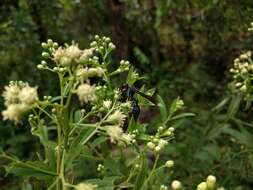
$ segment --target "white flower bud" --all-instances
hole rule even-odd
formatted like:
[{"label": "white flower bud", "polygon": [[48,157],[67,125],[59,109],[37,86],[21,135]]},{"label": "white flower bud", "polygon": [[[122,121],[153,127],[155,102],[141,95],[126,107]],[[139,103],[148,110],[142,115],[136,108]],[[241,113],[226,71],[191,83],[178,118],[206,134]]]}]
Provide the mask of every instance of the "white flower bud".
[{"label": "white flower bud", "polygon": [[156,146],[154,150],[155,150],[156,153],[159,153],[161,151],[161,147],[160,146]]},{"label": "white flower bud", "polygon": [[181,190],[182,189],[182,185],[180,181],[176,180],[174,180],[171,185],[172,190]]},{"label": "white flower bud", "polygon": [[148,148],[152,150],[155,148],[155,144],[151,142],[148,142],[147,145]]},{"label": "white flower bud", "polygon": [[165,164],[166,167],[171,168],[174,166],[174,161],[172,160],[168,160]]},{"label": "white flower bud", "polygon": [[206,180],[207,188],[210,189],[214,189],[216,184],[216,177],[212,175],[209,175]]},{"label": "white flower bud", "polygon": [[197,186],[197,190],[207,190],[207,186],[206,182],[202,182]]}]

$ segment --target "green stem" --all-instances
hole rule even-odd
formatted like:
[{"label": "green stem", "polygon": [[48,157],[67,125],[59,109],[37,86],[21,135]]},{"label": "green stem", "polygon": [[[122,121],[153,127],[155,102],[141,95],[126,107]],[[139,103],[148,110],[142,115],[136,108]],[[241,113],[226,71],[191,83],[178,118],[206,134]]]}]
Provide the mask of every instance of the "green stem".
[{"label": "green stem", "polygon": [[148,184],[148,183],[154,174],[156,169],[157,165],[160,155],[158,154],[156,157],[153,167],[150,173],[150,174],[145,182],[144,181],[143,188]]}]

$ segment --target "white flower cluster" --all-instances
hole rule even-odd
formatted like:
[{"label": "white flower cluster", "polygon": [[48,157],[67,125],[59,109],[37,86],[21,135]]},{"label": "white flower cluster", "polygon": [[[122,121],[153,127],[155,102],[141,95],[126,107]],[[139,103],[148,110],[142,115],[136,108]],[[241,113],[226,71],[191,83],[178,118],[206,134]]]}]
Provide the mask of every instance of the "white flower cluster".
[{"label": "white flower cluster", "polygon": [[109,115],[105,122],[108,123],[114,124],[120,126],[124,123],[126,116],[122,111],[118,110],[114,111],[111,115]]},{"label": "white flower cluster", "polygon": [[98,185],[94,185],[90,183],[82,183],[78,184],[75,188],[77,189],[75,190],[96,190],[97,186]]},{"label": "white flower cluster", "polygon": [[252,76],[253,72],[253,64],[251,58],[252,53],[249,50],[248,52],[241,54],[239,57],[234,60],[234,67],[230,69],[230,71],[233,75],[234,81],[233,80],[234,86],[235,88],[241,90],[239,91],[246,92],[248,89],[250,84],[248,83],[251,81],[249,81]]},{"label": "white flower cluster", "polygon": [[[117,110],[112,113],[112,114],[108,116],[104,123],[108,124],[105,127],[107,133],[110,138],[111,142],[114,143],[118,142],[121,145],[125,144],[128,145],[135,142],[135,138],[136,136],[135,134],[125,133],[124,132],[122,128],[122,124],[123,125],[126,118],[126,116],[122,111],[118,110]],[[112,102],[104,101],[104,104],[109,104],[105,106],[110,106]],[[111,125],[108,125],[109,124]]]},{"label": "white flower cluster", "polygon": [[58,63],[62,66],[68,66],[77,62],[83,62],[87,60],[93,53],[94,49],[93,48],[84,50],[80,50],[78,46],[78,45],[73,43],[72,45],[66,45],[66,47],[60,47],[55,50],[52,54],[53,56],[53,60],[57,63]]},{"label": "white flower cluster", "polygon": [[85,84],[80,84],[76,90],[76,94],[77,94],[80,101],[80,102],[85,103],[87,103],[91,101],[91,102],[96,100],[96,87],[87,83],[83,83]]},{"label": "white flower cluster", "polygon": [[4,101],[5,106],[7,107],[6,110],[2,111],[3,119],[6,120],[10,120],[16,122],[14,123],[18,123],[23,113],[30,109],[38,100],[37,88],[35,87],[31,87],[26,83],[24,83],[20,81],[19,82],[15,81],[11,81],[9,85],[5,87],[5,89],[3,93]]},{"label": "white flower cluster", "polygon": [[85,81],[89,79],[87,78],[96,77],[94,76],[101,77],[104,75],[104,69],[100,67],[93,68],[89,68],[85,67],[87,68],[79,68],[76,73],[76,76],[83,81]]},{"label": "white flower cluster", "polygon": [[106,126],[106,131],[109,136],[112,143],[114,143],[118,141],[120,141],[121,138],[123,134],[124,133],[122,128],[118,125],[108,125],[110,126]]},{"label": "white flower cluster", "polygon": [[147,146],[148,148],[156,153],[160,153],[160,151],[162,151],[168,143],[168,141],[162,138],[166,138],[171,137],[174,135],[174,129],[175,128],[171,127],[167,129],[164,129],[164,127],[160,126],[158,129],[156,134],[154,138],[153,136],[151,141],[147,143]]}]

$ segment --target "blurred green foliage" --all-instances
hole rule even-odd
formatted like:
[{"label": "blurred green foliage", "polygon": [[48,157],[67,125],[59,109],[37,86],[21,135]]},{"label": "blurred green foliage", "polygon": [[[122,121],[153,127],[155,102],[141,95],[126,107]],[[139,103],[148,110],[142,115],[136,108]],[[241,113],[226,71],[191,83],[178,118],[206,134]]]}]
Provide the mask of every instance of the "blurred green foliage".
[{"label": "blurred green foliage", "polygon": [[[232,97],[226,90],[229,79],[228,70],[234,58],[244,49],[250,49],[253,41],[247,32],[248,25],[253,19],[253,0],[208,0],[204,1],[196,0],[102,0],[98,1],[88,0],[43,0],[1,0],[0,5],[0,89],[1,93],[8,80],[23,80],[39,86],[40,95],[48,95],[46,88],[51,92],[58,90],[54,81],[49,81],[35,71],[36,67],[40,60],[40,43],[50,37],[61,44],[75,40],[82,47],[87,46],[94,34],[110,36],[118,48],[117,58],[127,58],[149,79],[144,81],[150,88],[156,88],[161,95],[169,101],[180,95],[191,112],[198,113],[195,118],[186,119],[183,128],[179,129],[175,142],[175,149],[168,150],[168,156],[175,160],[176,168],[173,175],[179,179],[185,179],[190,186],[200,181],[203,177],[211,173],[217,176],[227,189],[250,189],[253,183],[252,124],[250,117],[252,110],[245,113],[240,105],[240,97]],[[33,157],[31,149],[40,149],[29,134],[29,127],[26,125],[15,128],[6,123],[0,122],[0,146],[9,152],[24,158]],[[9,189],[19,183],[17,178],[10,176],[6,178],[1,170],[0,189]],[[210,111],[219,101],[227,97],[216,109]],[[0,108],[3,104],[1,99]]]}]

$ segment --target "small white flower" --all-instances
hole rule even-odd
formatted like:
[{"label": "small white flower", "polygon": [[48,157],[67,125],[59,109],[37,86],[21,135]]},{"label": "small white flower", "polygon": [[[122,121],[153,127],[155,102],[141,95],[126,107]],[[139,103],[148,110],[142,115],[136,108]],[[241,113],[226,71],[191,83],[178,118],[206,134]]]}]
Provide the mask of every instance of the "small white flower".
[{"label": "small white flower", "polygon": [[181,190],[182,189],[182,185],[180,181],[176,180],[174,180],[171,184],[171,188],[174,190]]},{"label": "small white flower", "polygon": [[90,183],[80,183],[76,186],[76,190],[96,190],[97,185],[94,185]]},{"label": "small white flower", "polygon": [[160,190],[168,190],[167,186],[163,185],[161,185],[160,188]]},{"label": "small white flower", "polygon": [[26,111],[27,108],[26,105],[20,104],[11,104],[9,105],[8,105],[7,109],[3,111],[2,110],[3,120],[7,120],[14,121],[16,125],[19,122],[24,111]]},{"label": "small white flower", "polygon": [[73,60],[77,59],[81,56],[82,52],[78,47],[78,45],[76,44],[72,44],[71,46],[67,46],[65,50],[66,57],[67,57]]},{"label": "small white flower", "polygon": [[153,150],[155,148],[155,144],[152,142],[148,142],[147,145],[149,149]]},{"label": "small white flower", "polygon": [[19,96],[20,88],[17,83],[11,83],[10,85],[6,86],[5,87],[5,91],[4,89],[3,96],[5,101],[5,105],[8,106],[8,105],[13,103],[17,103],[18,101]]},{"label": "small white flower", "polygon": [[95,76],[102,77],[104,74],[104,69],[100,68],[102,67],[99,67],[95,68],[90,68],[88,69],[89,75],[89,77],[94,77]]},{"label": "small white flower", "polygon": [[162,139],[160,139],[158,145],[162,150],[168,143],[166,140]]},{"label": "small white flower", "polygon": [[85,81],[88,79],[89,75],[89,73],[88,68],[79,68],[76,73],[76,75],[79,79],[80,78]]},{"label": "small white flower", "polygon": [[34,104],[37,100],[38,102],[38,97],[37,88],[35,87],[31,87],[28,85],[24,87],[23,87],[20,92],[19,94],[19,98],[21,102],[21,103],[29,105]]},{"label": "small white flower", "polygon": [[124,121],[125,117],[126,119],[126,115],[124,115],[121,111],[117,110],[113,113],[114,114],[109,115],[107,119],[106,118],[106,122],[118,125],[122,125]]},{"label": "small white flower", "polygon": [[129,144],[127,145],[131,144],[134,140],[135,135],[134,135],[123,133],[121,139],[123,141],[127,144]]},{"label": "small white flower", "polygon": [[110,100],[105,100],[104,102],[103,100],[103,105],[106,109],[110,109],[112,104],[112,101]]},{"label": "small white flower", "polygon": [[111,142],[113,143],[120,140],[122,138],[123,130],[120,126],[116,125],[111,125],[113,126],[106,126],[106,129],[107,133],[110,137]]},{"label": "small white flower", "polygon": [[172,160],[168,160],[165,164],[166,167],[171,168],[174,166],[174,161]]},{"label": "small white flower", "polygon": [[88,103],[90,101],[94,101],[96,100],[96,96],[95,91],[96,93],[96,89],[95,87],[90,85],[86,83],[80,85],[79,86],[76,91],[76,92],[78,96],[80,101],[86,103]]},{"label": "small white flower", "polygon": [[81,55],[82,51],[79,49],[77,44],[72,44],[71,46],[67,46],[63,48],[61,47],[60,47],[56,50],[53,53],[53,60],[59,63],[64,66],[69,66],[70,63],[74,61],[77,61]]},{"label": "small white flower", "polygon": [[89,57],[91,57],[94,51],[94,48],[91,48],[83,50],[81,56],[80,57],[80,61],[83,62],[87,61]]}]

